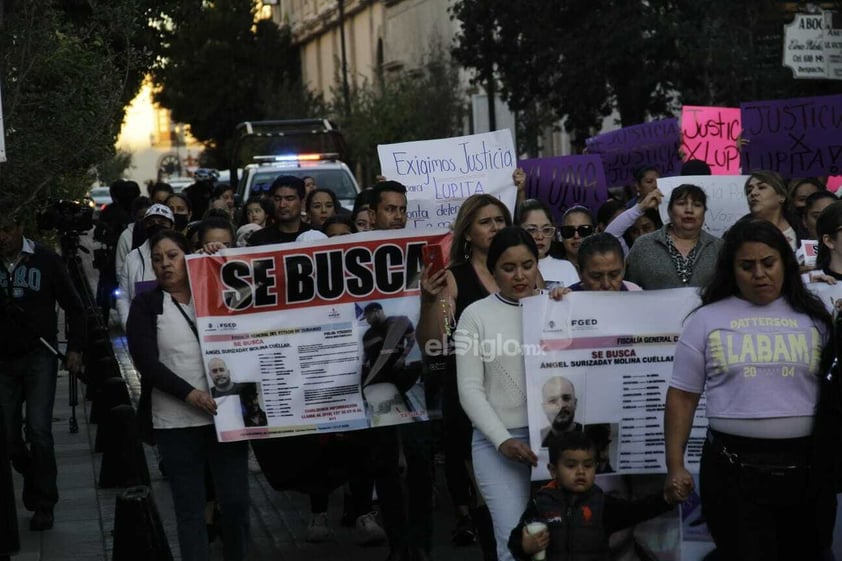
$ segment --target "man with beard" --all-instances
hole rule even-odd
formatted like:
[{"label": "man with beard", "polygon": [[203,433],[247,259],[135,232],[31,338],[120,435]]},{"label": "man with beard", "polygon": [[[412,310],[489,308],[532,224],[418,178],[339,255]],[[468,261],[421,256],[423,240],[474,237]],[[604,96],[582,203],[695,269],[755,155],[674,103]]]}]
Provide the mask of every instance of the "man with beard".
[{"label": "man with beard", "polygon": [[574,385],[566,378],[562,376],[553,376],[542,386],[542,406],[550,425],[541,430],[542,447],[547,447],[551,439],[573,430],[582,431],[582,425],[574,421],[577,402]]},{"label": "man with beard", "polygon": [[236,395],[240,393],[242,385],[233,382],[230,372],[225,362],[221,359],[217,358],[213,358],[208,361],[208,372],[213,383],[213,388],[211,388],[211,393],[214,398],[231,395]]}]

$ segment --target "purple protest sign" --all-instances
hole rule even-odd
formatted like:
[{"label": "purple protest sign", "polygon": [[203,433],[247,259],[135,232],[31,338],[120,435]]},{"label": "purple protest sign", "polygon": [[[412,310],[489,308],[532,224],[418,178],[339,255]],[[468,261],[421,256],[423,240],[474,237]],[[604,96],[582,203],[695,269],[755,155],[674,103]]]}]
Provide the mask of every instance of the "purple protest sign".
[{"label": "purple protest sign", "polygon": [[633,174],[635,169],[645,166],[651,165],[657,168],[661,176],[669,176],[678,175],[682,164],[679,156],[680,130],[678,119],[670,118],[632,126],[605,133],[586,139],[587,153],[592,154],[599,154],[602,158],[605,170],[605,176],[609,186],[629,185],[634,182]]},{"label": "purple protest sign", "polygon": [[754,170],[773,170],[788,178],[814,176],[834,175],[842,173],[842,94],[804,98],[744,103],[740,105],[744,139],[749,140],[743,149],[742,168],[746,175]]},{"label": "purple protest sign", "polygon": [[595,214],[600,205],[606,201],[608,194],[601,158],[595,155],[583,155],[521,160],[517,165],[525,170],[527,177],[525,197],[539,199],[550,207],[553,213],[554,221],[558,224],[565,210],[576,205],[587,206]]}]

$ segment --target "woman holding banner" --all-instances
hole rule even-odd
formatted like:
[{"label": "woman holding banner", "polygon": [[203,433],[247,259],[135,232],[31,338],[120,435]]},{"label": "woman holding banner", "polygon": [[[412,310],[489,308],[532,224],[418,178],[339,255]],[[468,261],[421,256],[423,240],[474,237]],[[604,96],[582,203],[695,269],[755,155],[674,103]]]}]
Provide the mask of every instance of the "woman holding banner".
[{"label": "woman holding banner", "polygon": [[[471,543],[475,530],[486,559],[494,559],[496,547],[488,511],[474,487],[471,466],[471,443],[473,428],[460,403],[457,387],[456,357],[452,352],[452,334],[464,310],[473,303],[498,291],[497,282],[487,266],[487,255],[492,242],[498,232],[512,223],[508,209],[497,198],[490,195],[473,195],[464,201],[455,220],[448,268],[433,274],[425,268],[421,281],[421,312],[415,335],[429,365],[436,360],[444,361],[442,412],[444,428],[445,472],[448,488],[457,511],[457,526],[453,533],[453,544]],[[437,352],[432,352],[432,346],[438,346]]]},{"label": "woman holding banner", "polygon": [[138,412],[141,428],[151,425],[170,483],[176,515],[178,536],[182,559],[186,561],[208,561],[209,555],[205,516],[206,497],[203,473],[207,461],[213,476],[217,501],[222,512],[223,548],[225,561],[244,560],[248,540],[249,514],[247,441],[221,443],[217,441],[212,417],[216,414],[216,402],[210,393],[198,337],[185,257],[189,250],[188,241],[183,235],[171,229],[154,234],[150,241],[152,265],[158,284],[155,289],[137,295],[132,303],[127,325],[127,338],[132,358],[140,374],[142,391]]},{"label": "woman holding banner", "polygon": [[528,444],[525,368],[521,351],[522,321],[519,300],[537,293],[535,287],[538,276],[538,250],[533,237],[520,227],[508,227],[495,235],[488,250],[486,264],[500,290],[466,307],[460,319],[454,337],[456,352],[457,379],[460,402],[473,426],[472,456],[477,485],[490,511],[497,545],[497,554],[500,561],[512,560],[507,540],[530,496],[530,468],[537,464],[537,457]]},{"label": "woman holding banner", "polygon": [[626,269],[626,280],[636,283],[646,290],[684,287],[689,286],[700,287],[706,285],[713,274],[717,256],[723,241],[703,231],[707,198],[705,192],[698,186],[683,183],[672,191],[668,205],[669,222],[658,230],[639,238],[629,250]]},{"label": "woman holding banner", "polygon": [[713,277],[702,293],[702,305],[688,319],[677,346],[672,377],[666,399],[665,428],[667,475],[664,492],[669,498],[686,501],[695,484],[683,461],[700,394],[705,391],[708,429],[701,456],[700,479],[702,511],[721,558],[746,560],[819,559],[830,547],[836,510],[835,469],[838,463],[840,430],[838,382],[824,377],[831,353],[823,353],[831,334],[831,319],[822,302],[804,287],[794,255],[781,231],[768,221],[749,218],[738,221],[727,234]]}]

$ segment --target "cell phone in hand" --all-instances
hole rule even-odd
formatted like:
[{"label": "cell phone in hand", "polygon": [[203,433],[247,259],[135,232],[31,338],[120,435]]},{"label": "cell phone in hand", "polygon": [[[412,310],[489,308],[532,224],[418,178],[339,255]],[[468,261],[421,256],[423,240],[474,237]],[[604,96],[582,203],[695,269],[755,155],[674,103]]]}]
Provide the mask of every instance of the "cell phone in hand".
[{"label": "cell phone in hand", "polygon": [[428,275],[431,276],[445,268],[443,252],[442,247],[437,244],[428,244],[422,248],[422,257],[424,265],[427,269]]}]

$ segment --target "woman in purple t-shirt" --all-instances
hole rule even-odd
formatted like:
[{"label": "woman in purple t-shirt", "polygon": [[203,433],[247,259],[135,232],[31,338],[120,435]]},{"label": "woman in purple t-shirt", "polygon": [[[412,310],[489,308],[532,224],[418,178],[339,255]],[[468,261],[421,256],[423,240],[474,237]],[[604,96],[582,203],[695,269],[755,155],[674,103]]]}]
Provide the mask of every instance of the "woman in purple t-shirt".
[{"label": "woman in purple t-shirt", "polygon": [[687,499],[695,484],[685,465],[684,455],[701,393],[705,392],[709,427],[703,444],[699,478],[702,513],[722,559],[816,559],[830,548],[835,515],[835,491],[831,467],[838,445],[826,446],[825,430],[829,428],[819,404],[824,372],[823,353],[831,328],[831,318],[822,303],[803,286],[795,257],[781,231],[766,220],[747,218],[736,223],[727,234],[712,280],[702,292],[702,305],[687,321],[676,350],[672,380],[667,395],[665,414],[666,459],[668,471],[664,492],[678,500]]}]

